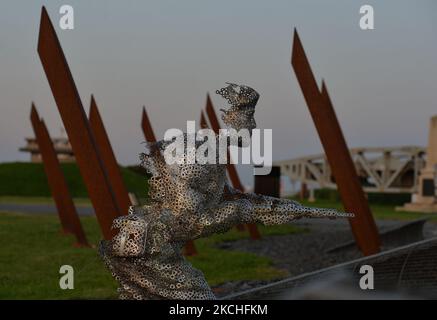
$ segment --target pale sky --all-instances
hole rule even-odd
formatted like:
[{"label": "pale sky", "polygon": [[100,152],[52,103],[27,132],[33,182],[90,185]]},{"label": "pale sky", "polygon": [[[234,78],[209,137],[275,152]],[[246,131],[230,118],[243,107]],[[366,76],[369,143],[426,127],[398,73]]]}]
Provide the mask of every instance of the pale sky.
[{"label": "pale sky", "polygon": [[[198,120],[200,108],[204,108],[206,93],[210,92],[216,109],[226,107],[223,99],[213,93],[227,81],[248,84],[261,94],[256,113],[258,128],[273,128],[273,159],[279,160],[323,152],[321,145],[290,64],[292,32],[296,26],[318,81],[325,79],[349,147],[371,146],[426,145],[429,116],[437,114],[437,2],[432,0],[397,0],[371,1],[367,0],[235,1],[175,1],[82,1],[76,0],[50,1],[2,0],[0,7],[0,161],[28,161],[29,155],[18,151],[27,136],[33,136],[29,118],[30,105],[33,100],[53,136],[59,135],[62,123],[36,50],[41,5],[46,6],[54,24],[87,112],[91,93],[95,96],[118,161],[123,164],[137,164],[144,140],[140,127],[141,107],[146,105],[158,138],[169,128],[185,128],[186,120]],[[375,30],[362,31],[359,27],[359,7],[365,4],[373,5],[375,12]],[[64,3],[73,6],[75,15],[75,30],[59,29],[59,9]],[[238,166],[245,185],[252,184],[251,166]]]}]

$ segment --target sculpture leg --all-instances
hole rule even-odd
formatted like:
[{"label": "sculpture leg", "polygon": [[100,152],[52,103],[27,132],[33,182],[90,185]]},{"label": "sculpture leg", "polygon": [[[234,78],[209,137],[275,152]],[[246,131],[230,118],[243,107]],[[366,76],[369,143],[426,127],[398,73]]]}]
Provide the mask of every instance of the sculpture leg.
[{"label": "sculpture leg", "polygon": [[159,299],[196,299],[207,300],[216,299],[206,281],[202,272],[194,268],[184,257],[181,252],[183,244],[178,245],[177,253],[167,254],[146,255],[138,257],[121,257],[113,255],[110,243],[109,241],[102,241],[100,245],[100,253],[115,279],[120,283],[119,293],[121,299],[136,299],[140,300]]}]

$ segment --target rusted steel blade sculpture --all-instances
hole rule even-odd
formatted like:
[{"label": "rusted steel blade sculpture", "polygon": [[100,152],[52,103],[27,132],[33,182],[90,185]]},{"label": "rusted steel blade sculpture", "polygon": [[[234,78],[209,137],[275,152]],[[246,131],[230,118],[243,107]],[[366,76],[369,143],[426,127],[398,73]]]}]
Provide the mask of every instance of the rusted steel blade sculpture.
[{"label": "rusted steel blade sculpture", "polygon": [[[220,124],[211,100],[209,94],[207,94],[206,108],[206,112],[208,117],[213,131],[217,134],[219,134]],[[230,155],[228,151],[227,170],[233,187],[243,192],[245,191],[237,172],[234,164],[230,160]],[[257,224],[246,224],[251,238],[255,240],[260,239],[261,235],[256,225]],[[239,224],[241,225],[237,225],[237,229],[240,231],[244,231],[244,225]]]},{"label": "rusted steel blade sculpture", "polygon": [[210,97],[208,93],[207,96],[205,110],[211,126],[212,130],[218,135],[221,127],[216,113],[214,108]]},{"label": "rusted steel blade sculpture", "polygon": [[142,115],[142,119],[141,124],[144,136],[145,136],[147,142],[149,142],[153,143],[157,142],[156,137],[155,135],[148,116],[145,106],[143,106]]},{"label": "rusted steel blade sculpture", "polygon": [[201,110],[200,121],[200,128],[203,129],[207,129],[208,127],[208,126],[203,110]]},{"label": "rusted steel blade sculpture", "polygon": [[377,228],[368,203],[360,183],[344,137],[326,88],[323,82],[321,92],[319,89],[300,40],[296,30],[295,29],[292,53],[291,62],[318,133],[337,184],[345,210],[354,213],[355,217],[349,220],[356,242],[358,246],[365,256],[379,252],[380,248],[380,242]]},{"label": "rusted steel blade sculpture", "polygon": [[91,95],[91,99],[89,117],[90,126],[99,152],[105,168],[113,191],[119,208],[120,208],[122,216],[128,213],[131,202],[121,174],[120,168],[117,162],[108,136],[95,100],[93,95]]},{"label": "rusted steel blade sculpture", "polygon": [[73,234],[76,238],[76,246],[83,247],[89,247],[88,243],[75,207],[69,192],[67,184],[49,134],[44,122],[41,120],[33,103],[32,102],[31,113],[31,121],[42,159],[49,186],[53,197],[64,233],[69,234]]},{"label": "rusted steel blade sculpture", "polygon": [[[156,137],[155,135],[148,116],[145,106],[143,106],[142,115],[141,126],[145,137],[147,142],[153,142],[151,143],[157,142]],[[189,256],[193,256],[198,254],[197,250],[195,246],[194,241],[188,241],[185,246],[184,255]]]},{"label": "rusted steel blade sculpture", "polygon": [[280,198],[280,167],[276,166],[272,166],[271,171],[268,175],[255,175],[254,184],[254,193],[273,197]]},{"label": "rusted steel blade sculpture", "polygon": [[105,240],[106,239],[111,239],[115,232],[111,227],[113,219],[119,215],[120,211],[117,204],[101,159],[96,147],[96,144],[93,136],[79,95],[67,62],[56,34],[45,7],[42,8],[38,45],[38,52],[52,92],[69,138],[78,165],[92,203]]},{"label": "rusted steel blade sculpture", "polygon": [[184,255],[187,256],[194,256],[198,254],[198,253],[197,249],[193,240],[189,240],[191,241],[186,242],[184,249]]},{"label": "rusted steel blade sculpture", "polygon": [[145,136],[147,142],[155,142],[157,141],[147,113],[146,110],[145,106],[143,106],[142,115],[142,119],[141,124],[144,136]]},{"label": "rusted steel blade sculpture", "polygon": [[303,201],[308,197],[308,188],[306,183],[301,183],[301,186],[299,194],[299,198],[302,202]]}]

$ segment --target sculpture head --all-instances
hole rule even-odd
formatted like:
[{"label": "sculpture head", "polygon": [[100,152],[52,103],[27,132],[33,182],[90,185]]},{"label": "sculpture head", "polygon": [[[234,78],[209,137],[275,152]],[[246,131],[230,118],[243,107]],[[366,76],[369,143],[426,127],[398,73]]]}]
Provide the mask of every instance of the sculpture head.
[{"label": "sculpture head", "polygon": [[239,85],[227,82],[228,86],[215,92],[227,100],[230,106],[229,110],[219,109],[223,112],[222,119],[228,128],[232,128],[238,131],[245,129],[249,130],[250,135],[254,128],[256,128],[256,123],[254,117],[255,107],[259,98],[259,94],[253,89],[243,85]]}]

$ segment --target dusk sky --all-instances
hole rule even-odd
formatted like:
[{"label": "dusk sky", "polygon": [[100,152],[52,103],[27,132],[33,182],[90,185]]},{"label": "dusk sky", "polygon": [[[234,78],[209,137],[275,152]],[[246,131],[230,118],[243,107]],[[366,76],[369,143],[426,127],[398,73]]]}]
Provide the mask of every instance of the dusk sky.
[{"label": "dusk sky", "polygon": [[[246,84],[256,89],[261,95],[255,114],[258,127],[273,129],[273,160],[280,160],[322,152],[322,147],[290,63],[293,28],[297,29],[318,81],[325,80],[349,147],[416,145],[426,146],[429,117],[437,113],[437,2],[433,0],[395,0],[373,1],[366,0],[236,1],[106,1],[52,1],[2,0],[0,6],[0,162],[29,161],[29,154],[17,151],[33,133],[29,119],[30,105],[33,100],[53,136],[59,136],[62,123],[36,50],[41,6],[45,5],[54,24],[86,111],[89,109],[90,95],[94,94],[118,161],[122,164],[137,164],[144,139],[140,127],[141,107],[146,106],[158,138],[162,138],[167,128],[185,129],[186,120],[198,120],[200,109],[205,106],[206,93],[210,92],[216,109],[227,107],[225,101],[214,93],[228,81]],[[375,14],[375,29],[363,31],[359,28],[360,6],[372,4]],[[66,3],[74,8],[75,30],[59,29],[59,8]],[[251,166],[238,166],[245,185],[252,184]]]}]

